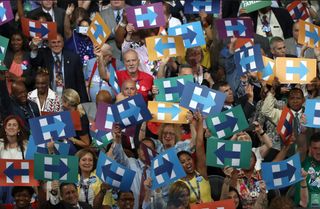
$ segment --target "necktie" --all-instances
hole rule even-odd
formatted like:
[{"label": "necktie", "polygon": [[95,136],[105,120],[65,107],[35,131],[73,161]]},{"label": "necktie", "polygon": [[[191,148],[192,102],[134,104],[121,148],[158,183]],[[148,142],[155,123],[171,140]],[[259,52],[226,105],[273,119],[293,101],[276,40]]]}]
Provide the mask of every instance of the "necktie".
[{"label": "necktie", "polygon": [[300,127],[299,129],[300,124],[299,117],[299,113],[297,112],[296,111],[293,123],[293,132],[295,135],[296,136],[298,135],[300,131],[299,132]]},{"label": "necktie", "polygon": [[142,208],[143,200],[144,200],[145,192],[144,182],[146,179],[146,174],[147,166],[144,166],[143,169],[142,177],[141,178],[140,189],[139,204],[139,208]]},{"label": "necktie", "polygon": [[266,33],[267,37],[268,37],[272,36],[270,23],[269,22],[267,19],[267,15],[263,15],[262,19],[263,28],[267,29],[263,31]]},{"label": "necktie", "polygon": [[121,19],[120,12],[120,11],[121,10],[117,10],[116,22],[118,25]]},{"label": "necktie", "polygon": [[63,78],[61,66],[61,61],[57,53],[55,56],[55,67],[56,83],[56,87],[62,87],[63,85]]}]

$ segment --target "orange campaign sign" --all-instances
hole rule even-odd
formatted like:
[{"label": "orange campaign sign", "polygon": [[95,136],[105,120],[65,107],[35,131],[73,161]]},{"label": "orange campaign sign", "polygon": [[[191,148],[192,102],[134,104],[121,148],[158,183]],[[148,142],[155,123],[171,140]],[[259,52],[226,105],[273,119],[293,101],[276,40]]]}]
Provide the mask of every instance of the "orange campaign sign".
[{"label": "orange campaign sign", "polygon": [[89,30],[88,28],[87,34],[93,43],[94,45],[98,45],[100,46],[106,42],[111,33],[111,31],[106,24],[102,18],[97,12],[96,14],[90,25]]},{"label": "orange campaign sign", "polygon": [[260,71],[257,73],[258,79],[263,80],[265,80],[267,83],[268,84],[272,85],[272,83],[274,79],[274,75],[276,71],[276,64],[274,60],[267,57],[263,56],[263,60],[265,68]]},{"label": "orange campaign sign", "polygon": [[154,36],[146,38],[146,44],[150,61],[158,60],[167,57],[184,56],[185,50],[185,49],[182,36]]},{"label": "orange campaign sign", "polygon": [[276,72],[275,76],[278,77],[279,81],[282,83],[292,83],[305,84],[310,83],[312,79],[316,78],[316,59],[297,58],[279,57],[276,60]]},{"label": "orange campaign sign", "polygon": [[163,102],[149,101],[148,104],[148,108],[151,113],[153,118],[149,121],[154,122],[162,122],[171,123],[182,124],[186,124],[188,123],[187,118],[187,113],[189,110],[183,107],[179,106],[179,103]]},{"label": "orange campaign sign", "polygon": [[315,48],[320,48],[320,27],[310,23],[300,20],[298,24],[299,24],[299,30],[298,39],[298,43],[304,45],[308,45],[308,47]]},{"label": "orange campaign sign", "polygon": [[197,204],[192,204],[190,209],[235,209],[235,205],[233,200],[231,199],[227,199],[229,200],[224,200],[207,203]]}]

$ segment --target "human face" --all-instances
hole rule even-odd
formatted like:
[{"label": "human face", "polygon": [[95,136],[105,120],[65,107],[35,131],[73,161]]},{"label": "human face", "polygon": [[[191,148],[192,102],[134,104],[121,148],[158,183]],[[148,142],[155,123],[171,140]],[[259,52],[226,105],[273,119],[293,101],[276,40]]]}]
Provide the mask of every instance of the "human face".
[{"label": "human face", "polygon": [[179,76],[188,75],[192,75],[192,68],[184,67],[186,68],[181,68],[179,74]]},{"label": "human face", "polygon": [[17,120],[15,119],[12,119],[8,120],[8,121],[5,126],[5,131],[7,136],[17,136],[17,135],[20,130],[19,124]]},{"label": "human face", "polygon": [[63,201],[71,205],[77,205],[78,201],[78,192],[75,186],[71,184],[67,184],[69,185],[66,185],[62,187],[61,196]]},{"label": "human face", "polygon": [[286,47],[284,41],[278,41],[280,42],[275,42],[272,47],[271,50],[272,53],[274,57],[285,57]]},{"label": "human face", "polygon": [[224,85],[226,86],[222,86],[219,88],[219,92],[220,91],[226,94],[227,98],[226,96],[225,104],[229,105],[233,104],[234,100],[233,92],[230,86],[228,85]]},{"label": "human face", "polygon": [[300,91],[292,91],[294,92],[290,92],[288,99],[288,104],[291,109],[295,111],[299,111],[302,107],[303,104],[305,100],[303,95],[301,95]]},{"label": "human face", "polygon": [[16,207],[19,208],[27,208],[27,206],[29,206],[31,201],[31,197],[29,193],[27,192],[29,191],[24,190],[23,191],[17,192],[14,197],[14,199],[16,203]]},{"label": "human face", "polygon": [[293,38],[295,39],[296,42],[298,40],[299,28],[298,22],[297,24],[296,22],[293,26],[293,32],[292,30],[293,34]]},{"label": "human face", "polygon": [[132,193],[128,192],[125,192],[121,194],[118,201],[118,205],[120,209],[133,209],[134,205],[134,197]]},{"label": "human face", "polygon": [[27,100],[27,91],[25,86],[20,84],[18,85],[14,85],[12,91],[13,96],[15,97],[18,102],[18,103],[22,104],[26,104]]},{"label": "human face", "polygon": [[188,190],[186,189],[184,189],[182,193],[181,193],[179,197],[178,197],[183,204],[183,205],[185,208],[189,208],[190,196],[190,194]]},{"label": "human face", "polygon": [[137,53],[133,52],[134,51],[130,51],[126,53],[124,57],[124,64],[130,75],[131,74],[135,74],[138,70],[139,63],[139,59]]},{"label": "human face", "polygon": [[38,94],[43,95],[47,93],[48,92],[49,84],[49,76],[45,76],[41,75],[40,76],[36,76],[36,79],[35,84],[37,91],[38,89]]},{"label": "human face", "polygon": [[82,157],[81,157],[79,161],[79,165],[81,172],[85,172],[90,173],[93,169],[93,164],[94,162],[93,157],[91,153],[88,153],[86,154]]},{"label": "human face", "polygon": [[45,10],[50,10],[53,6],[53,0],[41,0],[40,2],[43,8],[47,9]]},{"label": "human face", "polygon": [[[141,146],[138,150],[138,153],[139,159],[143,161],[144,163],[146,159],[144,153],[141,148]],[[149,148],[155,150],[155,148],[152,142],[151,141],[146,141],[148,140],[141,142]]]},{"label": "human face", "polygon": [[17,34],[13,34],[15,35],[12,35],[11,40],[11,46],[13,51],[16,52],[22,50],[23,44],[23,37],[22,39],[21,35]]},{"label": "human face", "polygon": [[320,162],[320,142],[311,142],[310,146],[309,150],[310,148],[311,155],[316,161]]},{"label": "human face", "polygon": [[183,166],[184,170],[187,174],[193,174],[194,172],[194,165],[193,160],[190,156],[186,154],[182,154],[179,159],[182,166]]},{"label": "human face", "polygon": [[129,97],[129,96],[133,96],[137,94],[137,90],[135,82],[132,82],[128,81],[128,83],[127,81],[123,87],[123,95]]},{"label": "human face", "polygon": [[123,0],[110,0],[110,4],[113,10],[119,10],[125,7],[125,1]]},{"label": "human face", "polygon": [[57,54],[59,54],[62,50],[64,46],[64,42],[62,36],[60,35],[58,35],[57,38],[49,41],[49,47],[52,51],[53,52]]},{"label": "human face", "polygon": [[162,138],[162,142],[164,146],[165,150],[166,149],[170,148],[174,146],[176,142],[175,143],[176,139],[176,134],[173,126],[171,125],[166,125],[163,130]]},{"label": "human face", "polygon": [[228,199],[233,199],[235,206],[235,208],[237,208],[239,204],[239,200],[240,201],[238,196],[236,192],[234,191],[230,191],[228,195]]}]

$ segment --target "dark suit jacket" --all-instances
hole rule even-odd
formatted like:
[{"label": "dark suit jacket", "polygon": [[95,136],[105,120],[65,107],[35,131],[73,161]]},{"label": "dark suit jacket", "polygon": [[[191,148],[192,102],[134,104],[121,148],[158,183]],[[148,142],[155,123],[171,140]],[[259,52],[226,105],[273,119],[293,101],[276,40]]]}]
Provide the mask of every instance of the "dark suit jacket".
[{"label": "dark suit jacket", "polygon": [[[56,25],[57,23],[57,29],[60,34],[64,36],[64,24],[65,10],[58,7],[54,7],[53,9]],[[40,7],[36,9],[27,14],[27,17],[30,18],[35,19],[35,18],[39,13],[43,11],[42,8],[43,7]]]},{"label": "dark suit jacket", "polygon": [[240,1],[238,0],[223,0],[222,3],[222,18],[236,18],[238,16],[238,12],[240,4]]},{"label": "dark suit jacket", "polygon": [[[285,39],[291,37],[292,37],[292,27],[294,22],[293,21],[289,13],[286,9],[280,8],[271,8],[277,19],[283,32],[283,33]],[[249,13],[249,14],[253,21],[255,30],[256,32],[257,25],[258,11],[253,11],[255,12]]]},{"label": "dark suit jacket", "polygon": [[[83,66],[80,58],[77,54],[63,49],[62,54],[63,58],[64,74],[65,88],[71,88],[75,90],[79,93],[81,99],[81,103],[88,101],[88,97],[85,85],[83,70]],[[54,58],[50,49],[46,48],[47,49],[41,49],[39,50],[36,58],[31,59],[31,63],[34,69],[36,69],[40,66],[48,69],[50,76],[50,83],[53,82],[54,76]]]},{"label": "dark suit jacket", "polygon": [[[20,106],[15,100],[15,99],[9,96],[7,88],[6,83],[4,80],[0,80],[0,94],[1,110],[3,119],[8,116],[11,115],[15,115],[20,117],[24,123],[27,130],[29,130],[29,128],[28,117],[27,119],[24,112],[20,107]],[[27,108],[31,111],[28,111],[30,116],[30,118],[35,117],[39,117],[40,113],[37,104],[30,100],[28,100],[27,103]]]}]

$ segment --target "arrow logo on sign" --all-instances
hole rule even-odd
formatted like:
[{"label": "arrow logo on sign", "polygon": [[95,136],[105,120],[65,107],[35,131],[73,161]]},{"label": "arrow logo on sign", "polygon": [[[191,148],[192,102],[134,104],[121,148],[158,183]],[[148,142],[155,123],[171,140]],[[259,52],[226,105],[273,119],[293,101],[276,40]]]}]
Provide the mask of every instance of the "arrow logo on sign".
[{"label": "arrow logo on sign", "polygon": [[102,26],[98,24],[93,24],[96,26],[96,30],[94,32],[94,37],[97,39],[100,35],[104,36],[104,32]]},{"label": "arrow logo on sign", "polygon": [[143,21],[148,20],[151,24],[151,22],[155,21],[158,15],[154,11],[149,8],[147,8],[147,13],[138,15],[136,15],[136,20],[139,21]]},{"label": "arrow logo on sign", "polygon": [[14,167],[14,163],[11,163],[11,165],[5,169],[3,173],[9,178],[13,181],[14,181],[14,176],[28,176],[29,174],[29,169],[15,169]]},{"label": "arrow logo on sign", "polygon": [[181,96],[183,91],[184,86],[185,85],[178,80],[177,81],[177,86],[172,87],[164,88],[165,93],[168,94],[179,93],[179,96]]},{"label": "arrow logo on sign", "polygon": [[[1,5],[0,8],[0,15],[1,19],[3,19],[5,15],[6,13],[6,7],[5,9],[2,2],[0,5]],[[3,21],[5,20],[1,20]]]},{"label": "arrow logo on sign", "polygon": [[192,96],[192,100],[196,101],[196,102],[201,104],[203,105],[203,109],[207,109],[216,105],[214,98],[211,94],[210,92],[209,92],[207,97],[204,97],[200,95],[194,94]]},{"label": "arrow logo on sign", "polygon": [[103,174],[106,175],[105,178],[105,180],[107,176],[108,177],[117,181],[120,182],[122,181],[122,176],[118,174],[111,170],[111,162],[110,164],[103,166],[102,167]]},{"label": "arrow logo on sign", "polygon": [[226,121],[216,125],[215,127],[216,131],[220,131],[226,129],[226,128],[230,128],[232,130],[234,129],[237,123],[238,119],[230,116],[229,115],[225,115],[226,117]]},{"label": "arrow logo on sign", "polygon": [[216,150],[214,152],[218,159],[224,164],[225,158],[235,159],[239,159],[240,157],[240,152],[228,151],[226,151],[225,146],[225,144],[224,144]]},{"label": "arrow logo on sign", "polygon": [[176,44],[175,46],[175,43],[164,43],[163,44],[162,39],[158,39],[160,40],[156,43],[155,48],[155,50],[162,54],[164,53],[162,52],[166,49],[175,48]]},{"label": "arrow logo on sign", "polygon": [[307,67],[302,63],[300,61],[300,67],[287,67],[286,69],[286,73],[294,74],[298,74],[300,75],[300,79],[307,75],[308,71]]},{"label": "arrow logo on sign", "polygon": [[161,174],[166,173],[168,174],[169,178],[171,178],[172,171],[173,169],[173,165],[174,167],[173,163],[172,163],[163,157],[162,160],[163,158],[163,164],[160,166],[154,169],[155,175],[157,176]]},{"label": "arrow logo on sign", "polygon": [[293,177],[296,170],[296,168],[288,163],[286,163],[287,165],[287,169],[282,171],[280,171],[273,173],[273,178],[276,179],[285,177],[289,177],[288,178],[290,182],[292,178]]},{"label": "arrow logo on sign", "polygon": [[137,122],[139,119],[140,111],[140,107],[134,105],[130,103],[129,104],[129,109],[126,110],[122,112],[120,112],[120,116],[122,119],[132,117],[130,116],[134,116]]},{"label": "arrow logo on sign", "polygon": [[300,19],[303,13],[303,12],[300,11],[298,7],[296,7],[292,10],[294,10],[295,18],[296,19]]},{"label": "arrow logo on sign", "polygon": [[66,125],[65,123],[54,117],[53,120],[54,118],[54,123],[46,125],[41,127],[43,133],[55,131],[57,132],[59,136],[60,136],[64,129]]},{"label": "arrow logo on sign", "polygon": [[182,34],[183,40],[189,40],[191,44],[192,44],[192,43],[196,37],[197,35],[197,33],[187,27],[187,33],[184,33]]},{"label": "arrow logo on sign", "polygon": [[210,6],[211,6],[212,2],[210,1],[195,1],[191,2],[191,5],[199,10],[200,10],[201,7]]},{"label": "arrow logo on sign", "polygon": [[237,25],[226,26],[226,30],[231,31],[239,31],[237,32],[241,35],[246,29],[245,25],[243,24],[239,21],[237,21]]},{"label": "arrow logo on sign", "polygon": [[273,74],[273,71],[270,63],[268,63],[266,67],[263,69],[263,73],[262,77],[265,78]]},{"label": "arrow logo on sign", "polygon": [[172,107],[158,107],[158,113],[170,113],[172,117],[173,118],[174,118],[181,112],[180,108],[175,105],[172,105]]},{"label": "arrow logo on sign", "polygon": [[250,63],[255,61],[255,59],[254,55],[248,56],[246,57],[244,54],[241,58],[240,62],[239,62],[242,67],[246,68],[246,65]]},{"label": "arrow logo on sign", "polygon": [[63,161],[63,159],[62,161],[60,158],[59,165],[49,165],[45,164],[45,166],[44,170],[46,171],[55,172],[59,173],[59,178],[63,177],[63,176],[69,172],[69,168],[68,167]]},{"label": "arrow logo on sign", "polygon": [[40,28],[32,27],[30,25],[30,29],[28,29],[32,32],[36,33],[40,33],[42,37],[43,37],[49,33],[49,31],[43,24],[39,24],[41,25]]},{"label": "arrow logo on sign", "polygon": [[316,44],[317,44],[318,41],[320,41],[320,39],[319,35],[318,35],[316,30],[312,31],[314,32],[306,31],[306,36],[312,39],[313,39],[315,45]]}]

